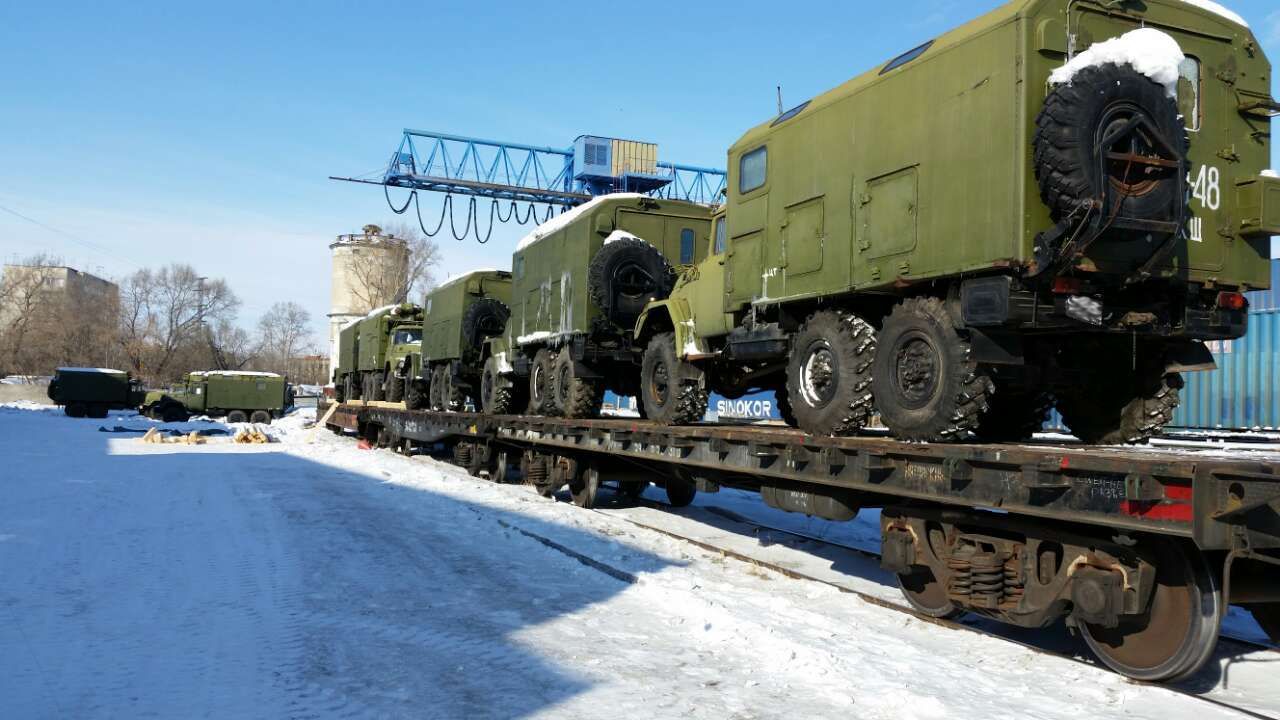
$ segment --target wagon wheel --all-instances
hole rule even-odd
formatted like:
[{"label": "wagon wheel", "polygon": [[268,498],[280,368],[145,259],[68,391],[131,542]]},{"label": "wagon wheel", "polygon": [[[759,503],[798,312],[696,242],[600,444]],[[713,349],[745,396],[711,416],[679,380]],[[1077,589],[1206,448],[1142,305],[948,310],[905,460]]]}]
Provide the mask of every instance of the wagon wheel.
[{"label": "wagon wheel", "polygon": [[587,509],[594,508],[598,495],[600,476],[598,469],[593,463],[589,463],[579,472],[569,485],[574,504]]},{"label": "wagon wheel", "polygon": [[[953,619],[964,614],[964,610],[953,602],[948,596],[946,583],[940,580],[929,565],[913,565],[910,572],[898,575],[899,586],[909,604],[917,611],[928,616],[941,619]],[[944,565],[940,558],[946,555],[946,535],[941,528],[931,525],[927,528],[928,542],[924,550],[930,554],[938,566]]]},{"label": "wagon wheel", "polygon": [[1082,623],[1081,630],[1086,643],[1102,662],[1115,671],[1134,679],[1151,682],[1176,680],[1191,675],[1201,668],[1216,645],[1224,606],[1217,580],[1200,551],[1182,546],[1172,541],[1162,540],[1152,548],[1151,560],[1156,566],[1155,587],[1145,613],[1134,616],[1122,616],[1116,628],[1108,628]]}]

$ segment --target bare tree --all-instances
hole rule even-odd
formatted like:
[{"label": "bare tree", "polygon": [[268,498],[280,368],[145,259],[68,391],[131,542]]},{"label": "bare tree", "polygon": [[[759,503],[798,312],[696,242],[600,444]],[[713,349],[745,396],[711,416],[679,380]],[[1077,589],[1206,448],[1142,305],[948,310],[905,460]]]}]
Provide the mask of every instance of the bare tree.
[{"label": "bare tree", "polygon": [[418,230],[402,223],[390,225],[386,230],[376,225],[365,225],[363,236],[355,235],[348,267],[351,279],[351,291],[365,311],[378,307],[412,300],[434,282],[433,269],[438,266],[442,256],[438,246]]},{"label": "bare tree", "polygon": [[210,280],[200,276],[188,265],[174,264],[155,271],[143,269],[128,277],[121,286],[121,318],[119,343],[136,375],[152,380],[169,379],[174,359],[177,354],[192,355],[193,346],[208,347],[206,325],[231,320],[240,302],[223,280]]},{"label": "bare tree", "polygon": [[287,373],[291,360],[310,349],[307,344],[310,333],[311,318],[309,312],[296,302],[276,302],[258,322],[259,354],[266,367],[276,372]]},{"label": "bare tree", "polygon": [[40,355],[47,353],[47,334],[54,322],[55,309],[50,307],[50,291],[55,288],[57,280],[57,268],[62,262],[49,254],[40,254],[28,258],[15,265],[7,266],[0,282],[0,346],[3,350],[3,356],[0,360],[9,366],[9,370],[29,374],[42,370]]}]

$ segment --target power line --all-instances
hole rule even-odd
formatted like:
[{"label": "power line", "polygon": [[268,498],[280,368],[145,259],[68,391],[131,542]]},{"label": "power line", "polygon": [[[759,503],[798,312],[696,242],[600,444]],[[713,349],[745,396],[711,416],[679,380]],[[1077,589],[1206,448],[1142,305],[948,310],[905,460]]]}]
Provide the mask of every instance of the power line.
[{"label": "power line", "polygon": [[120,253],[104,246],[84,239],[35,219],[4,206],[0,204],[0,210],[55,234],[103,254],[104,256],[121,261],[133,268],[138,269],[139,265]]}]

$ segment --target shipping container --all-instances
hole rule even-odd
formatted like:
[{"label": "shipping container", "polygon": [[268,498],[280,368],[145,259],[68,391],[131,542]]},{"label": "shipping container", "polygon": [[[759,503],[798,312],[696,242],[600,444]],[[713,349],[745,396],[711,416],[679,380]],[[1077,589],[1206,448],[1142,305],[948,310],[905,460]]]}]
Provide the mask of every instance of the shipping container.
[{"label": "shipping container", "polygon": [[1186,384],[1181,393],[1182,400],[1170,427],[1244,430],[1258,429],[1271,430],[1280,428],[1280,388],[1275,387],[1280,375],[1280,306],[1250,312],[1248,333],[1241,339],[1208,343],[1218,366],[1218,370],[1183,374]]}]

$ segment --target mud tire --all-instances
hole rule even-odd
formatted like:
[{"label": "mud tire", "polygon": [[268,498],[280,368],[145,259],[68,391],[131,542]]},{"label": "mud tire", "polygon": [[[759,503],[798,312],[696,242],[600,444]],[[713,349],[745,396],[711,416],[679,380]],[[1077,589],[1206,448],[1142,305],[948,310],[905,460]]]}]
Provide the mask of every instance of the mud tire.
[{"label": "mud tire", "polygon": [[556,414],[556,409],[554,401],[554,356],[548,348],[541,348],[535,353],[530,370],[528,386],[529,403],[527,412],[532,415],[545,416],[551,416]]},{"label": "mud tire", "polygon": [[272,418],[270,412],[263,410],[254,410],[250,416],[250,422],[256,424],[271,424]]},{"label": "mud tire", "polygon": [[248,417],[244,411],[240,410],[232,410],[227,413],[226,418],[226,422],[231,423],[244,423],[248,422]]},{"label": "mud tire", "polygon": [[553,368],[552,382],[554,403],[559,415],[568,418],[593,418],[599,416],[604,394],[604,384],[601,378],[580,377],[577,371],[577,365],[573,360],[569,348],[565,346],[556,357]]},{"label": "mud tire", "polygon": [[522,386],[514,381],[512,377],[503,375],[499,371],[497,358],[492,356],[486,360],[482,373],[480,384],[480,404],[486,414],[493,415],[504,415],[516,412],[521,405],[521,398],[516,395]]},{"label": "mud tire", "polygon": [[978,426],[987,409],[994,386],[987,374],[971,357],[970,342],[960,332],[941,299],[930,297],[906,298],[897,305],[886,319],[879,334],[873,373],[872,390],[883,422],[896,438],[912,441],[947,441],[967,438]]},{"label": "mud tire", "polygon": [[386,401],[395,403],[403,401],[404,397],[406,381],[404,378],[398,377],[393,371],[386,376]]},{"label": "mud tire", "polygon": [[871,384],[872,370],[877,351],[877,334],[870,324],[851,313],[827,310],[812,314],[793,341],[791,357],[788,365],[786,389],[787,403],[798,427],[812,435],[840,435],[853,433],[866,425],[870,419],[873,406]]},{"label": "mud tire", "polygon": [[642,358],[641,374],[640,403],[644,406],[646,418],[663,425],[686,425],[701,420],[707,411],[708,395],[703,382],[701,370],[678,357],[675,350],[674,332],[656,334],[650,341]]},{"label": "mud tire", "polygon": [[591,302],[614,324],[627,330],[631,330],[646,304],[653,300],[665,299],[670,293],[675,281],[674,272],[657,248],[638,238],[622,238],[604,245],[591,260],[588,269],[588,295]]},{"label": "mud tire", "polygon": [[1171,421],[1180,401],[1179,391],[1184,386],[1180,373],[1165,373],[1162,367],[1156,366],[1134,372],[1093,372],[1091,378],[1073,391],[1059,393],[1058,408],[1066,427],[1084,443],[1097,445],[1144,444],[1157,434]]},{"label": "mud tire", "polygon": [[499,336],[503,333],[510,314],[509,308],[499,300],[492,298],[483,298],[474,302],[463,315],[461,328],[464,341],[464,348],[479,350],[488,338]]},{"label": "mud tire", "polygon": [[[1180,118],[1176,101],[1169,97],[1163,87],[1126,65],[1105,64],[1081,70],[1070,83],[1058,85],[1050,91],[1037,118],[1033,143],[1035,172],[1042,200],[1056,222],[1073,214],[1085,201],[1100,197],[1109,184],[1119,193],[1124,191],[1101,173],[1092,156],[1094,143],[1111,127],[1136,113],[1143,113],[1184,159],[1188,153],[1188,136]],[[1179,186],[1176,170],[1171,170],[1162,177],[1129,190],[1120,210],[1125,216],[1165,221]]]}]

